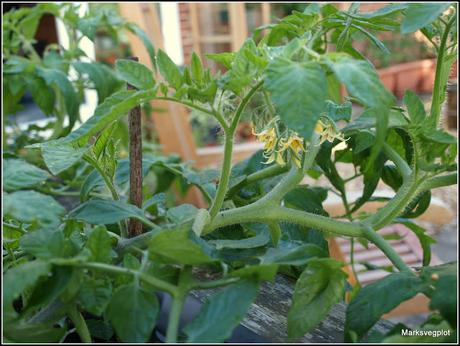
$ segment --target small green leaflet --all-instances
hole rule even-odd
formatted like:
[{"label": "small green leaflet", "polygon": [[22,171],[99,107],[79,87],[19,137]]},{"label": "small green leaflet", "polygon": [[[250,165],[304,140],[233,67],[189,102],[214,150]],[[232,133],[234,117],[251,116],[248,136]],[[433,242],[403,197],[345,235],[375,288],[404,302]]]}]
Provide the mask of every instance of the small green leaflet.
[{"label": "small green leaflet", "polygon": [[169,84],[172,87],[177,90],[180,88],[183,82],[182,78],[182,74],[177,66],[170,58],[165,52],[159,49],[157,55],[157,63],[161,74]]},{"label": "small green leaflet", "polygon": [[153,78],[152,72],[144,65],[132,60],[120,59],[116,61],[115,67],[118,74],[124,81],[138,89],[149,89],[155,87],[155,82]]}]

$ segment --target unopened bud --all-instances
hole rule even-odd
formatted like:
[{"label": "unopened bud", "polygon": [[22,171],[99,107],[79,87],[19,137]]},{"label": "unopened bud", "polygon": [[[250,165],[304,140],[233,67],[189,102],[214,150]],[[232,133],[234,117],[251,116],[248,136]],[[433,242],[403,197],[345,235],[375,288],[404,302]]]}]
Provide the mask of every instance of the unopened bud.
[{"label": "unopened bud", "polygon": [[434,280],[438,280],[439,279],[439,275],[435,273],[434,272],[431,276],[431,279]]}]

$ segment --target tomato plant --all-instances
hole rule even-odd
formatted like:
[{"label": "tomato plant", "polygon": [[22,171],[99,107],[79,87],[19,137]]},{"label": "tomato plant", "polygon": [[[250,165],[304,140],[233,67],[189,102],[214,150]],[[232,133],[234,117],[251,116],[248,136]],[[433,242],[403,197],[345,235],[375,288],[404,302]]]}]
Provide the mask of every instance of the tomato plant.
[{"label": "tomato plant", "polygon": [[[154,51],[153,70],[133,60],[117,60],[115,74],[138,90],[119,90],[104,98],[90,119],[63,137],[29,145],[29,150],[40,149],[47,171],[18,158],[4,159],[4,317],[5,338],[12,341],[60,341],[75,330],[82,341],[117,340],[124,342],[149,342],[161,308],[155,292],[163,292],[173,298],[166,331],[166,342],[222,342],[228,339],[255,299],[262,281],[272,280],[280,272],[297,280],[287,320],[289,340],[295,340],[316,327],[351,288],[352,298],[346,310],[345,340],[361,342],[381,316],[419,293],[428,296],[432,313],[421,329],[456,329],[456,262],[429,267],[431,238],[413,220],[429,207],[432,188],[457,184],[456,139],[439,126],[448,75],[457,53],[456,6],[449,3],[392,4],[373,12],[361,13],[357,2],[344,12],[329,4],[311,4],[302,12],[296,11],[269,27],[257,29],[238,51],[206,55],[224,66],[227,72],[213,75],[194,53],[190,65],[179,69],[163,50]],[[132,108],[155,99],[179,103],[215,119],[222,129],[224,154],[221,169],[199,171],[173,157],[145,156],[143,168],[168,171],[167,183],[160,184],[145,199],[141,209],[129,203],[126,188],[129,160],[119,160],[114,127]],[[379,30],[409,32],[420,30],[433,44],[438,54],[431,108],[428,114],[417,95],[408,89],[401,107],[384,87],[371,63],[352,46],[353,34],[360,31],[382,50],[386,49],[372,32]],[[342,263],[330,257],[326,236],[338,236],[375,244],[392,262],[391,274],[365,287],[350,287]],[[409,267],[379,232],[383,227],[401,222],[417,235],[425,254],[422,268]],[[79,187],[80,204],[69,212],[43,189],[75,166],[89,171]],[[250,103],[254,134],[265,147],[250,158],[231,165],[235,131]],[[185,300],[191,290],[207,289],[225,286],[207,302],[192,321],[179,331],[179,321]],[[164,195],[173,180],[181,187],[198,186],[210,207],[199,209],[190,204],[172,205]],[[345,188],[347,181],[336,168],[338,161],[352,165],[365,184],[360,199],[348,201]],[[371,200],[380,179],[396,193],[373,214],[360,213],[362,206]],[[341,218],[330,217],[321,204],[333,188],[341,196],[346,212]],[[129,238],[126,233],[126,222],[130,217],[142,221],[145,233]],[[301,183],[307,175],[314,178],[324,175],[330,183],[331,189]],[[377,337],[380,341],[402,341],[396,329]],[[360,116],[351,117],[352,102],[363,106]],[[196,274],[198,269],[213,272],[213,279],[205,279]],[[349,94],[344,98],[339,91],[343,85]]]}]

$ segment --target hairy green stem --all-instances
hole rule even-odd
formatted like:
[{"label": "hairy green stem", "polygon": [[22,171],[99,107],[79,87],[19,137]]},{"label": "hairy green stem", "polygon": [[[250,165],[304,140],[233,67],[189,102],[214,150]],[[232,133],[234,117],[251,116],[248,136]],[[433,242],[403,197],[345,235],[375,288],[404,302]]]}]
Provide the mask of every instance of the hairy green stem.
[{"label": "hairy green stem", "polygon": [[173,300],[171,309],[169,313],[167,333],[166,336],[166,343],[173,343],[177,342],[177,340],[179,329],[179,323],[181,314],[186,297],[191,288],[193,284],[192,270],[192,266],[186,265],[181,270],[179,275],[177,291],[174,295],[172,295]]},{"label": "hairy green stem", "polygon": [[450,29],[456,19],[456,14],[446,24],[441,40],[438,53],[435,76],[430,114],[433,119],[434,124],[438,125],[441,111],[441,105],[442,92],[444,92],[444,88],[441,84],[441,75],[443,70],[444,60],[444,54],[446,53],[446,49],[445,49],[449,35]]},{"label": "hairy green stem", "polygon": [[385,206],[380,209],[374,214],[363,221],[366,224],[371,226],[375,231],[387,225],[388,224],[403,211],[404,207],[414,198],[417,193],[417,182],[414,176],[412,174],[401,186],[395,195]]},{"label": "hairy green stem", "polygon": [[298,210],[282,207],[272,202],[267,202],[259,201],[247,206],[228,210],[221,212],[216,216],[209,229],[205,230],[202,234],[209,233],[218,228],[234,224],[254,222],[258,222],[262,223],[283,221],[290,222],[304,226],[344,236],[352,236],[357,237],[362,236],[362,228],[359,224],[355,223],[338,221],[327,217]]},{"label": "hairy green stem", "polygon": [[262,85],[264,81],[261,81],[255,85],[242,100],[237,109],[231,124],[230,127],[224,127],[225,140],[224,141],[224,148],[223,165],[222,165],[220,178],[215,198],[211,206],[210,211],[211,219],[215,217],[223,205],[227,191],[230,178],[233,147],[233,138],[242,113],[251,98]]},{"label": "hairy green stem", "polygon": [[173,298],[172,306],[169,313],[168,324],[166,338],[166,343],[176,343],[179,329],[179,325],[180,317],[183,307],[185,299],[185,295],[178,295]]},{"label": "hairy green stem", "polygon": [[74,303],[68,310],[68,314],[73,323],[74,324],[78,334],[79,334],[80,338],[83,343],[91,343],[92,341],[91,336],[85,321],[83,317],[79,311],[78,311],[76,306]]},{"label": "hairy green stem", "polygon": [[234,117],[231,123],[229,130],[230,133],[233,137],[233,135],[240,120],[242,113],[252,97],[263,84],[263,81],[260,81],[254,86],[242,100],[237,109]]},{"label": "hairy green stem", "polygon": [[405,263],[393,248],[375,231],[370,227],[363,227],[363,233],[364,237],[376,245],[400,271],[405,272],[414,273]]},{"label": "hairy green stem", "polygon": [[95,262],[83,262],[73,259],[55,259],[52,263],[56,265],[69,266],[73,266],[102,271],[115,274],[121,274],[134,276],[138,276],[141,280],[150,285],[158,289],[166,292],[174,296],[177,294],[177,288],[173,285],[165,281],[159,279],[147,274],[134,270],[127,268],[120,267],[108,264]]},{"label": "hairy green stem", "polygon": [[194,103],[169,97],[155,97],[155,99],[169,101],[184,105],[185,106],[191,109],[193,109],[212,116],[216,118],[222,127],[225,129],[229,126],[228,125],[225,120],[221,114],[215,111],[209,110],[203,107],[194,104]]},{"label": "hairy green stem", "polygon": [[222,165],[220,178],[215,198],[212,204],[210,209],[210,213],[211,219],[214,218],[221,208],[225,198],[230,177],[231,169],[231,164],[233,145],[233,135],[226,132],[225,135],[224,154],[223,165]]},{"label": "hairy green stem", "polygon": [[289,169],[289,165],[282,166],[275,164],[253,173],[249,175],[243,180],[239,182],[235,185],[230,188],[227,193],[227,197],[231,197],[243,187],[255,182],[261,180],[275,176],[285,172]]},{"label": "hairy green stem", "polygon": [[206,289],[215,288],[228,285],[236,282],[240,280],[240,278],[236,277],[226,277],[221,279],[205,282],[197,282],[192,285],[192,289]]},{"label": "hairy green stem", "polygon": [[457,181],[458,177],[457,173],[449,173],[451,174],[447,174],[440,176],[433,177],[426,180],[419,186],[419,193],[436,188],[453,185],[457,184]]},{"label": "hairy green stem", "polygon": [[383,151],[396,166],[402,176],[404,181],[407,181],[412,173],[411,169],[407,163],[391,146],[384,142],[383,147]]},{"label": "hairy green stem", "polygon": [[[120,200],[119,194],[118,194],[111,178],[107,175],[102,167],[100,167],[99,163],[89,155],[84,155],[83,157],[85,161],[86,161],[93,167],[94,167],[103,179],[110,192],[112,196],[113,200]],[[121,220],[118,224],[120,229],[120,234],[123,238],[127,238],[128,237],[127,226],[126,222]]]}]

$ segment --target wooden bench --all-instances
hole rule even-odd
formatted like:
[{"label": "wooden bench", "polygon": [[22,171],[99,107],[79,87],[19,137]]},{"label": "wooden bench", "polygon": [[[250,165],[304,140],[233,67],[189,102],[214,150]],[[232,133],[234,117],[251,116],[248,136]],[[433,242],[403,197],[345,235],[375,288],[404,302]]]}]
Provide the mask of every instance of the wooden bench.
[{"label": "wooden bench", "polygon": [[[245,318],[240,325],[242,325],[270,342],[288,342],[287,333],[287,316],[290,305],[295,283],[294,280],[279,274],[273,282],[264,282],[255,301],[251,306]],[[346,303],[340,303],[333,306],[327,317],[313,330],[296,341],[302,343],[340,343],[344,341],[344,330]],[[219,289],[210,289],[206,290],[192,291],[192,295],[203,302],[209,297],[216,293]],[[394,326],[390,321],[382,320],[376,324],[372,330],[383,333],[388,331]]]}]

